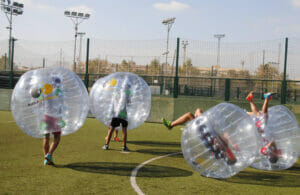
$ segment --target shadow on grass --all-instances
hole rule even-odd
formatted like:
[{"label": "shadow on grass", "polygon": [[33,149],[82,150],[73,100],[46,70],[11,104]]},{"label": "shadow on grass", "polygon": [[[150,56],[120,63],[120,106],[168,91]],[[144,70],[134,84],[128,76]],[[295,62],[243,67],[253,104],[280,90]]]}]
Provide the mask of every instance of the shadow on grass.
[{"label": "shadow on grass", "polygon": [[284,171],[291,172],[295,173],[296,172],[300,173],[300,164],[294,164],[294,166]]},{"label": "shadow on grass", "polygon": [[260,172],[250,171],[243,171],[232,177],[224,180],[226,182],[237,183],[242,184],[261,185],[265,186],[284,187],[300,187],[300,175],[294,172],[294,174],[291,174],[291,172],[285,172],[285,170],[281,171],[264,171]]},{"label": "shadow on grass", "polygon": [[[165,149],[158,149],[152,148],[154,149],[143,149],[137,150],[135,151],[141,153],[146,154],[150,154],[158,156],[161,156],[174,153],[178,153],[182,151],[181,150]],[[170,156],[170,157],[183,158],[183,156],[181,152],[180,154],[178,154]]]},{"label": "shadow on grass", "polygon": [[[60,168],[69,168],[77,171],[94,173],[105,174],[110,174],[122,176],[131,176],[131,173],[134,168],[140,164],[134,163],[129,163],[107,162],[80,162],[78,163],[73,163],[66,165],[58,165],[55,167]],[[137,177],[184,177],[189,176],[193,174],[192,172],[181,169],[170,167],[154,165],[146,165],[138,171]]]},{"label": "shadow on grass", "polygon": [[138,145],[151,146],[157,147],[155,146],[164,147],[181,147],[181,146],[180,142],[167,142],[151,141],[127,141],[127,143]]}]

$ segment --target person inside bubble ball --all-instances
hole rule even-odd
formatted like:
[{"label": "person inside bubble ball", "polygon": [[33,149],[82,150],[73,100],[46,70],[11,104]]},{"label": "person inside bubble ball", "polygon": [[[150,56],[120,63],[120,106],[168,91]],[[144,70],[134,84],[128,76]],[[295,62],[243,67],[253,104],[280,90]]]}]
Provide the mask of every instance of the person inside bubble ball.
[{"label": "person inside bubble ball", "polygon": [[261,154],[266,155],[269,160],[271,163],[275,163],[278,161],[281,151],[277,149],[276,145],[274,141],[274,140],[269,141],[264,132],[264,129],[267,124],[268,118],[268,105],[270,101],[271,99],[272,101],[272,96],[276,94],[271,92],[264,94],[264,103],[261,111],[259,111],[253,101],[254,97],[253,92],[252,90],[245,99],[250,103],[251,111],[246,113],[250,116],[254,116],[255,124],[259,133],[261,134],[263,139],[264,145],[260,150]]},{"label": "person inside bubble ball", "polygon": [[[222,137],[213,129],[212,128],[209,132],[205,125],[201,125],[198,129],[199,134],[201,139],[204,143],[207,148],[209,148],[212,153],[212,155],[214,155],[216,159],[221,159],[219,158],[225,159],[228,165],[232,165],[236,163],[237,161],[233,153],[229,147],[228,144],[232,145],[235,150],[240,151],[239,147],[238,145],[233,143],[228,133],[225,133],[223,137]],[[183,125],[185,123],[194,119],[203,114],[203,110],[200,108],[196,108],[194,115],[190,112],[188,112],[183,115],[177,119],[173,121],[169,121],[164,118],[162,118],[162,123],[170,130],[174,127],[179,125]]]},{"label": "person inside bubble ball", "polygon": [[[43,118],[41,122],[41,130],[45,132],[45,135],[43,141],[44,163],[44,165],[54,165],[53,154],[60,142],[61,136],[61,128],[65,127],[65,123],[62,119],[62,113],[64,101],[63,96],[63,89],[62,78],[58,76],[51,76],[50,83],[45,83],[41,89],[41,94],[39,98],[40,100],[40,106],[42,106],[44,110],[44,114]],[[53,141],[50,146],[50,133],[52,133],[54,137]]]},{"label": "person inside bubble ball", "polygon": [[[109,126],[107,135],[105,138],[105,144],[102,148],[105,150],[109,150],[109,145],[111,138],[112,134],[116,129],[117,127],[122,126],[123,140],[123,146],[122,151],[130,151],[126,144],[127,144],[127,128],[128,124],[127,113],[127,105],[130,104],[131,91],[130,90],[130,84],[125,84],[124,91],[120,91],[116,90],[114,91],[113,100],[113,105],[112,116],[113,116],[111,120],[110,126]],[[115,141],[117,141],[116,138]]]}]

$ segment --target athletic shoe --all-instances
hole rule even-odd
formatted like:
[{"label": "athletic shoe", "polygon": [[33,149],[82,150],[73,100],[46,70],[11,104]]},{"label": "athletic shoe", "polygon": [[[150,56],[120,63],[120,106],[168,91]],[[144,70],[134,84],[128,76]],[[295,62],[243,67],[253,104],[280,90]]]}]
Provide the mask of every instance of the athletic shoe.
[{"label": "athletic shoe", "polygon": [[106,144],[101,148],[104,150],[108,150],[109,148],[110,147]]},{"label": "athletic shoe", "polygon": [[251,91],[246,98],[247,101],[250,102],[251,102],[254,97],[253,93],[255,92]]},{"label": "athletic shoe", "polygon": [[48,152],[45,156],[45,158],[44,165],[46,160],[47,160],[47,165],[54,165],[54,162],[52,157]]},{"label": "athletic shoe", "polygon": [[123,145],[122,151],[127,152],[129,152],[130,151],[128,147],[124,146]]},{"label": "athletic shoe", "polygon": [[114,141],[119,142],[120,141],[118,137],[114,137]]},{"label": "athletic shoe", "polygon": [[170,131],[172,129],[171,125],[171,121],[169,121],[164,118],[162,118],[162,122]]},{"label": "athletic shoe", "polygon": [[265,94],[264,95],[265,100],[266,99],[270,99],[271,101],[272,96],[276,94],[277,93],[270,92]]},{"label": "athletic shoe", "polygon": [[44,159],[44,165],[48,165],[48,160],[46,159]]}]

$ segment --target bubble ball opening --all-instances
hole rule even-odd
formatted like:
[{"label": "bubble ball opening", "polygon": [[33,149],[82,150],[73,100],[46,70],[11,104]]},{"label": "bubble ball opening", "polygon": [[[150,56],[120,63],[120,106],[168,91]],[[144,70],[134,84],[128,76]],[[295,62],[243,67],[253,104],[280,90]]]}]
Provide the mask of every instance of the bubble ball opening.
[{"label": "bubble ball opening", "polygon": [[82,81],[76,74],[69,70],[61,67],[55,68],[48,68],[32,70],[25,73],[21,76],[13,91],[11,99],[11,108],[13,116],[18,126],[27,134],[36,138],[43,138],[45,134],[61,131],[61,135],[66,135],[75,132],[83,125],[88,113],[88,102],[89,100],[87,91]]},{"label": "bubble ball opening", "polygon": [[185,126],[181,139],[181,146],[184,157],[187,162],[194,170],[207,177],[220,178],[227,178],[236,174],[253,163],[257,154],[258,146],[257,142],[258,138],[255,127],[250,117],[241,109],[233,104],[225,103],[221,103],[211,108],[198,117],[191,121]]},{"label": "bubble ball opening", "polygon": [[151,104],[151,92],[149,87],[145,81],[140,77],[135,74],[127,72],[117,72],[99,79],[98,79],[92,87],[90,91],[90,109],[92,114],[101,122],[108,127],[110,125],[112,118],[121,118],[128,121],[128,130],[136,128],[142,124],[148,118],[150,114]]}]

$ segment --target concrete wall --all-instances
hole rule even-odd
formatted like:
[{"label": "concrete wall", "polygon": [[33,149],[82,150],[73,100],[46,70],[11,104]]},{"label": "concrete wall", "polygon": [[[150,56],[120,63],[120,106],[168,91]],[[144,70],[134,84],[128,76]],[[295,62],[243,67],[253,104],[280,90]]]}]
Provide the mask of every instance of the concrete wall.
[{"label": "concrete wall", "polygon": [[4,111],[10,110],[10,103],[11,99],[12,89],[0,89],[0,110],[6,110]]}]

